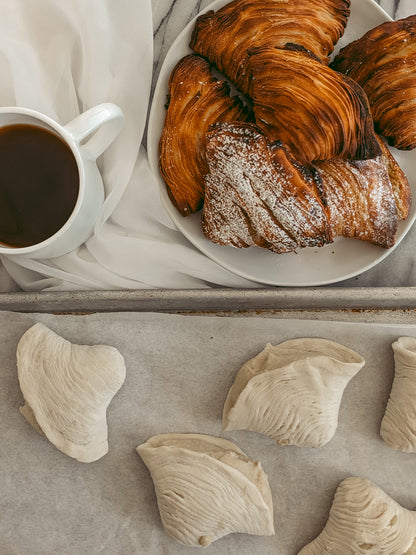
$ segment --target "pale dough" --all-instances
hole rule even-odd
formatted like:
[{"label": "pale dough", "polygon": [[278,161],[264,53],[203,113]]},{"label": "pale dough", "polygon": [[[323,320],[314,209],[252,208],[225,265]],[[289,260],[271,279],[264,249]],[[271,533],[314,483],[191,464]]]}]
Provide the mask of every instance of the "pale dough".
[{"label": "pale dough", "polygon": [[124,358],[116,348],[104,345],[89,346],[72,344],[42,324],[37,323],[26,331],[18,343],[17,352],[18,377],[25,404],[20,410],[30,423],[63,453],[82,462],[92,462],[104,456],[108,451],[106,410],[110,402],[125,380],[126,371]]},{"label": "pale dough", "polygon": [[286,341],[274,346],[268,344],[262,352],[242,366],[227,396],[223,410],[223,430],[249,429],[271,437],[280,445],[292,445],[314,447],[322,446],[332,439],[337,427],[339,408],[344,391],[348,383],[365,364],[364,359],[356,352],[333,341],[316,338],[302,338]]},{"label": "pale dough", "polygon": [[395,449],[407,452],[416,452],[416,338],[408,337],[399,337],[392,345],[394,353],[395,367],[395,375],[385,413],[381,424],[380,433],[386,444]]},{"label": "pale dough", "polygon": [[327,523],[319,536],[300,551],[298,555],[416,555],[416,512],[408,510],[402,507],[375,484],[365,479],[357,477],[350,477],[341,482],[336,492]]},{"label": "pale dough", "polygon": [[252,461],[235,444],[222,438],[201,434],[187,434],[171,433],[152,437],[145,443],[137,447],[137,451],[150,471],[154,484],[160,515],[164,529],[173,538],[184,545],[205,547],[214,541],[228,534],[236,532],[258,535],[274,535],[272,497],[267,477],[259,462]]}]

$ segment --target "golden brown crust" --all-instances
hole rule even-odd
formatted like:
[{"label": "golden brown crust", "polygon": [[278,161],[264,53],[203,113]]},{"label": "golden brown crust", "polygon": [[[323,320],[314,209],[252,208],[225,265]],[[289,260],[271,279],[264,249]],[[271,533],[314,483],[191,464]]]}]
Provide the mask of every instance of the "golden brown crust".
[{"label": "golden brown crust", "polygon": [[401,220],[405,220],[409,214],[412,202],[411,187],[405,174],[398,164],[386,145],[380,137],[379,142],[382,150],[383,163],[387,169],[389,176],[397,209],[398,218]]},{"label": "golden brown crust", "polygon": [[292,157],[281,144],[268,145],[264,136],[258,128],[251,124],[239,124],[230,123],[214,125],[207,135],[206,155],[209,171],[205,180],[205,199],[202,222],[204,234],[215,243],[243,248],[254,245],[272,250],[277,253],[292,252],[299,247],[312,246],[320,246],[332,240],[328,221],[325,210],[320,200],[311,174],[294,161]]},{"label": "golden brown crust", "polygon": [[204,136],[209,126],[218,121],[245,121],[252,118],[248,110],[238,97],[230,97],[230,89],[227,83],[219,81],[212,76],[208,62],[199,56],[192,54],[181,59],[172,71],[169,81],[169,101],[164,126],[159,144],[159,167],[167,186],[168,193],[172,201],[183,217],[202,208],[204,196],[203,176],[207,169],[204,154]]},{"label": "golden brown crust", "polygon": [[207,134],[206,154],[208,170],[205,180],[205,201],[201,226],[206,236],[215,243],[243,248],[250,246],[266,248],[276,253],[292,252],[301,247],[320,246],[331,242],[337,236],[361,239],[389,249],[394,244],[398,221],[396,201],[389,175],[389,164],[385,156],[381,155],[374,159],[350,161],[340,159],[316,162],[310,170],[298,163],[281,143],[268,143],[262,131],[253,124],[224,123],[212,126]]},{"label": "golden brown crust", "polygon": [[359,39],[351,43],[341,50],[331,65],[336,70],[348,75],[359,83],[363,88],[368,96],[377,131],[389,140],[389,144],[400,149],[414,149],[416,145],[416,14],[405,19],[383,23],[368,32]]},{"label": "golden brown crust", "polygon": [[298,45],[287,45],[284,49],[271,47],[251,49],[247,67],[248,71],[252,77],[249,93],[253,101],[257,125],[263,130],[272,141],[279,140],[289,147],[295,157],[303,163],[340,157],[350,159],[362,159],[373,158],[381,153],[375,133],[367,98],[361,87],[352,80],[323,64],[313,55]]},{"label": "golden brown crust", "polygon": [[383,158],[380,156],[374,159],[354,161],[335,160],[316,162],[315,167],[317,168],[333,234],[339,236],[367,241],[382,247],[388,248],[394,245],[398,222],[397,209],[387,169]]},{"label": "golden brown crust", "polygon": [[248,79],[245,70],[248,49],[254,47],[271,46],[283,46],[287,43],[298,43],[314,53],[320,58],[326,60],[344,31],[345,26],[350,13],[350,0],[234,0],[215,12],[211,10],[197,19],[189,47],[212,62],[243,92],[247,92]]}]

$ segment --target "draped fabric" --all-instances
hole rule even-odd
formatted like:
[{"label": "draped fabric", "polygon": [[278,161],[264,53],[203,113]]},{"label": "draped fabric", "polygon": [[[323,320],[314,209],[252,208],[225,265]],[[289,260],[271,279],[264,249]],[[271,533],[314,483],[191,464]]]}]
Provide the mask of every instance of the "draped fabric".
[{"label": "draped fabric", "polygon": [[157,184],[148,167],[146,152],[142,146],[148,109],[153,65],[153,36],[151,0],[67,0],[63,2],[59,0],[0,0],[1,17],[0,48],[0,106],[18,105],[38,110],[54,118],[61,124],[66,124],[80,113],[101,102],[113,102],[121,107],[126,118],[121,134],[98,161],[106,189],[106,199],[91,238],[77,250],[61,257],[42,261],[28,260],[16,262],[12,257],[2,256],[3,271],[0,275],[0,287],[3,291],[15,288],[13,280],[24,290],[124,289],[129,288],[198,288],[216,285],[247,287],[255,285],[224,270],[195,249],[175,228],[161,206]]}]

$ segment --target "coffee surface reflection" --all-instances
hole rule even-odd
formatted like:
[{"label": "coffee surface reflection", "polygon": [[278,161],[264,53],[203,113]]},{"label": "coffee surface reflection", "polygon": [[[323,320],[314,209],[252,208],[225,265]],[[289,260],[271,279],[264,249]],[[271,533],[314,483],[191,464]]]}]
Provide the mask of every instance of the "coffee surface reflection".
[{"label": "coffee surface reflection", "polygon": [[39,243],[52,236],[63,226],[70,216],[75,206],[79,190],[79,174],[76,160],[70,148],[54,133],[42,127],[26,124],[15,124],[0,127],[0,243],[12,247],[25,247]]}]

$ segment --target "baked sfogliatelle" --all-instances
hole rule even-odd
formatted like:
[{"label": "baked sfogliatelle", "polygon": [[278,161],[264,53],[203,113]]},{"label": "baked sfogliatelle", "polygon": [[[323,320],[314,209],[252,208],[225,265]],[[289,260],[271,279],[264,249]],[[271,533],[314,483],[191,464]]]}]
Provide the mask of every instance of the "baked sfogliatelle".
[{"label": "baked sfogliatelle", "polygon": [[321,180],[322,198],[326,207],[333,235],[364,240],[388,249],[394,245],[398,222],[397,208],[391,183],[386,166],[381,156],[374,159],[354,161],[349,161],[338,159],[321,162],[314,162],[318,172],[315,176]]},{"label": "baked sfogliatelle", "polygon": [[408,216],[411,204],[411,190],[407,178],[382,140],[379,139],[382,154],[373,159],[351,161],[339,159],[324,161],[315,161],[314,166],[316,179],[322,184],[318,187],[324,204],[327,210],[333,235],[364,240],[385,248],[393,247],[399,219],[404,221]]},{"label": "baked sfogliatelle", "polygon": [[[300,247],[321,246],[330,242],[337,236],[361,239],[388,248],[394,243],[399,215],[396,204],[400,204],[402,217],[407,217],[409,205],[409,184],[393,159],[383,155],[364,161],[348,161],[340,159],[316,163],[310,170],[298,163],[281,143],[269,143],[259,128],[252,124],[227,123],[213,125],[207,135],[206,156],[208,171],[205,180],[205,201],[202,218],[202,227],[205,235],[215,243],[243,248],[249,246],[257,246],[269,249],[277,253],[293,252]],[[392,184],[393,179],[395,183],[395,194]]]},{"label": "baked sfogliatelle", "polygon": [[356,352],[336,342],[318,338],[300,338],[287,341],[273,346],[269,344],[256,356],[244,364],[238,372],[226,398],[223,411],[223,430],[236,430],[247,429],[261,433],[272,438],[280,445],[293,445],[309,447],[321,447],[331,440],[337,428],[339,410],[343,393],[348,383],[365,364],[365,360]]},{"label": "baked sfogliatelle", "polygon": [[137,447],[137,451],[150,471],[154,484],[161,520],[165,530],[172,538],[185,545],[207,547],[214,541],[228,534],[237,532],[258,535],[274,535],[272,496],[267,478],[259,462],[252,461],[233,443],[221,438],[203,434],[188,434],[172,433],[154,436]]},{"label": "baked sfogliatelle", "polygon": [[110,402],[124,382],[126,371],[124,358],[116,348],[105,345],[77,345],[69,342],[41,323],[37,323],[26,331],[18,343],[17,352],[17,364],[19,383],[26,403],[20,410],[30,424],[62,452],[82,462],[96,461],[108,452],[106,411]]},{"label": "baked sfogliatelle", "polygon": [[218,121],[245,121],[251,118],[249,111],[238,96],[230,97],[230,89],[228,84],[213,77],[208,62],[199,56],[190,54],[181,59],[170,74],[168,105],[164,126],[159,144],[159,167],[167,186],[168,195],[183,217],[197,211],[202,207],[204,195],[203,176],[206,171],[204,152],[204,136],[209,126]]},{"label": "baked sfogliatelle", "polygon": [[391,153],[384,141],[379,138],[379,142],[382,152],[382,156],[381,158],[388,172],[397,209],[397,213],[399,220],[404,220],[408,217],[412,203],[412,195],[410,185],[407,177]]},{"label": "baked sfogliatelle", "polygon": [[361,84],[368,97],[376,127],[379,133],[388,139],[389,144],[400,149],[414,149],[416,144],[416,14],[405,19],[385,22],[369,31],[360,38],[343,48],[332,63],[333,68],[347,75]]},{"label": "baked sfogliatelle", "polygon": [[381,425],[380,433],[385,442],[392,448],[406,452],[416,452],[416,339],[412,337],[401,337],[392,344],[394,353],[395,367],[395,375],[386,409]]},{"label": "baked sfogliatelle", "polygon": [[241,124],[227,123],[214,125],[207,134],[206,155],[208,170],[205,180],[205,200],[202,218],[202,228],[207,237],[216,243],[238,247],[257,246],[269,249],[276,253],[292,252],[299,247],[320,246],[332,240],[328,219],[311,174],[294,160],[288,151],[279,143],[269,145],[260,130],[252,124]]},{"label": "baked sfogliatelle", "polygon": [[264,46],[283,46],[287,43],[297,43],[312,51],[321,59],[326,59],[343,33],[350,11],[350,0],[234,0],[215,12],[210,11],[202,15],[197,19],[191,40],[190,47],[219,68],[242,92],[247,93],[249,77],[245,70],[248,48]]},{"label": "baked sfogliatelle", "polygon": [[350,477],[341,482],[336,492],[327,523],[319,536],[300,551],[298,555],[413,555],[416,551],[416,512],[404,508],[395,501],[379,487],[368,480],[358,477]]},{"label": "baked sfogliatelle", "polygon": [[331,69],[312,54],[297,45],[286,45],[285,48],[268,47],[251,49],[247,64],[247,70],[250,75],[249,95],[253,101],[256,123],[272,141],[280,140],[289,148],[296,159],[303,163],[309,163],[315,160],[326,160],[334,158],[357,159],[373,158],[380,154],[380,149],[375,132],[367,97],[361,87],[353,80]]}]

